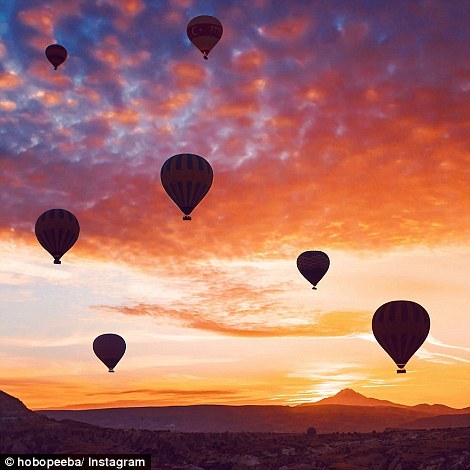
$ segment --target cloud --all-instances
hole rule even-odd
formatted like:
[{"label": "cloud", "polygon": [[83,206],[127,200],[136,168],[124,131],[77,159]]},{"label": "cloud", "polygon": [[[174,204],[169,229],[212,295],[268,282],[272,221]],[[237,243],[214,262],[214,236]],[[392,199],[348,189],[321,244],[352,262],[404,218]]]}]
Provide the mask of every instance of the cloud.
[{"label": "cloud", "polygon": [[15,109],[16,109],[16,105],[13,101],[9,100],[1,100],[0,103],[0,109],[7,111],[11,111]]},{"label": "cloud", "polygon": [[17,16],[20,22],[41,33],[52,38],[54,33],[54,26],[67,16],[77,14],[79,2],[69,2],[65,3],[58,0],[53,0],[41,6],[23,9],[19,10]]},{"label": "cloud", "polygon": [[298,40],[307,30],[311,26],[311,22],[305,17],[290,17],[277,20],[273,23],[259,29],[261,35],[270,39],[287,42]]},{"label": "cloud", "polygon": [[290,305],[285,297],[285,290],[269,287],[250,286],[244,283],[233,281],[225,283],[220,272],[213,282],[209,280],[199,278],[200,286],[194,286],[192,291],[178,302],[177,306],[173,303],[160,304],[140,303],[118,306],[96,306],[95,309],[104,313],[120,313],[125,315],[150,317],[161,323],[176,325],[224,335],[243,337],[272,337],[295,336],[336,337],[349,336],[364,333],[370,329],[370,312],[357,312],[335,311],[313,313],[300,306]]},{"label": "cloud", "polygon": [[145,3],[141,0],[125,0],[116,4],[116,3],[111,0],[106,0],[106,3],[110,4],[114,8],[118,8],[123,15],[128,16],[128,15],[133,16],[137,15],[141,13],[145,10]]},{"label": "cloud", "polygon": [[[186,39],[185,28],[161,13],[186,18],[179,5],[169,8],[130,1],[120,6],[84,2],[78,7],[60,6],[52,19],[52,8],[17,8],[11,39],[28,29],[43,35],[51,33],[66,41],[71,55],[62,69],[53,73],[43,55],[25,48],[0,74],[0,84],[5,92],[0,109],[1,159],[7,170],[0,192],[3,234],[14,228],[15,239],[34,244],[28,233],[38,213],[57,204],[73,210],[84,225],[77,253],[105,260],[118,258],[143,264],[186,256],[189,239],[192,259],[207,259],[212,256],[286,256],[299,245],[309,244],[326,248],[385,250],[398,246],[454,244],[465,243],[470,224],[466,178],[468,135],[465,131],[468,76],[462,68],[466,39],[458,8],[444,11],[432,1],[433,8],[443,14],[423,25],[413,8],[405,18],[395,7],[379,7],[372,18],[366,5],[346,15],[338,6],[295,4],[287,17],[259,4],[249,18],[242,7],[221,5],[216,13],[227,24],[216,56],[205,62]],[[160,187],[159,171],[165,159],[179,152],[200,153],[212,163],[215,175],[212,189],[194,212],[193,222],[183,225],[179,211]],[[44,19],[33,25],[34,16]]]},{"label": "cloud", "polygon": [[90,340],[89,336],[84,335],[80,336],[76,335],[63,338],[49,338],[43,339],[33,338],[25,338],[17,339],[19,338],[1,337],[2,344],[15,347],[36,349],[43,348],[57,348],[86,344],[88,344]]},{"label": "cloud", "polygon": [[427,343],[437,346],[445,348],[456,349],[466,352],[470,352],[470,348],[461,346],[457,346],[448,344],[441,341],[431,335],[430,335],[426,338]]},{"label": "cloud", "polygon": [[23,81],[22,78],[11,72],[8,72],[0,74],[0,89],[14,89],[20,86],[20,85]]},{"label": "cloud", "polygon": [[[457,346],[445,343],[430,335],[426,340],[423,347],[422,347],[415,353],[417,357],[437,363],[444,364],[466,363],[470,363],[470,355],[469,357],[470,348],[461,346]],[[436,351],[436,346],[438,348],[456,350],[454,353],[450,354],[447,352]]]},{"label": "cloud", "polygon": [[203,82],[207,77],[207,73],[205,69],[201,66],[197,66],[192,62],[174,62],[170,67],[171,71],[175,76],[176,84],[179,89],[183,89],[196,86],[203,84]]},{"label": "cloud", "polygon": [[[319,337],[346,336],[355,333],[358,328],[365,329],[369,322],[369,318],[364,314],[363,318],[356,319],[356,314],[346,312],[334,312],[323,315],[320,322],[299,324],[291,326],[279,325],[275,323],[271,325],[266,325],[260,322],[244,320],[243,315],[239,315],[231,321],[224,318],[211,319],[207,317],[201,318],[199,310],[178,308],[161,308],[139,304],[131,307],[108,307],[103,309],[108,312],[121,313],[128,315],[150,316],[161,321],[166,321],[170,319],[179,325],[189,328],[199,329],[229,336],[250,337],[311,336]],[[261,313],[254,308],[250,315],[256,315]],[[232,311],[228,310],[224,316],[229,316]]]},{"label": "cloud", "polygon": [[205,396],[209,396],[230,395],[238,393],[232,390],[190,390],[168,389],[136,389],[138,390],[133,390],[98,392],[94,392],[86,393],[86,396],[98,396],[103,395],[107,396],[124,395],[132,394],[133,395],[155,395],[160,396],[164,395],[192,397]]},{"label": "cloud", "polygon": [[442,364],[452,364],[456,362],[470,363],[470,359],[464,358],[458,356],[429,351],[427,348],[422,347],[415,353],[417,357],[437,363]]}]

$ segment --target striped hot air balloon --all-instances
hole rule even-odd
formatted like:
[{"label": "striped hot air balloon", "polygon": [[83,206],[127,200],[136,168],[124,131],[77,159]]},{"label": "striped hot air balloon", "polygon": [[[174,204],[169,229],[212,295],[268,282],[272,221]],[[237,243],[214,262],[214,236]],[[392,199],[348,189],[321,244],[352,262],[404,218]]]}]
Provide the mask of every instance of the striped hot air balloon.
[{"label": "striped hot air balloon", "polygon": [[93,350],[95,354],[108,368],[110,372],[114,372],[114,369],[123,356],[126,350],[126,344],[124,339],[119,335],[112,333],[108,333],[98,336],[93,343]]},{"label": "striped hot air balloon", "polygon": [[50,63],[54,66],[54,70],[57,70],[57,67],[62,64],[66,60],[68,55],[66,49],[62,46],[58,44],[51,44],[46,48],[45,52],[46,56]]},{"label": "striped hot air balloon", "polygon": [[54,264],[61,264],[60,258],[74,245],[78,238],[80,230],[79,224],[77,219],[70,211],[63,209],[50,209],[39,216],[35,225],[35,233],[38,240],[45,250],[49,252],[54,257]]},{"label": "striped hot air balloon", "polygon": [[321,251],[306,251],[299,255],[297,259],[297,266],[300,273],[313,285],[312,289],[316,289],[317,283],[321,280],[328,270],[330,265],[330,261],[328,255]]},{"label": "striped hot air balloon", "polygon": [[407,373],[404,368],[406,364],[423,343],[428,335],[430,328],[430,318],[426,310],[420,305],[412,301],[402,300],[396,300],[384,304],[378,308],[373,317],[372,322],[372,327],[373,333],[377,341],[393,360],[396,364],[398,368],[397,373]]},{"label": "striped hot air balloon", "polygon": [[222,37],[223,29],[222,25],[218,19],[212,16],[202,15],[192,19],[188,24],[187,29],[187,35],[190,40],[201,52],[206,61],[209,53]]},{"label": "striped hot air balloon", "polygon": [[185,215],[182,220],[191,220],[190,214],[207,193],[212,185],[213,177],[213,171],[209,162],[199,155],[191,154],[177,154],[166,160],[161,169],[161,181],[164,189],[170,197]]}]

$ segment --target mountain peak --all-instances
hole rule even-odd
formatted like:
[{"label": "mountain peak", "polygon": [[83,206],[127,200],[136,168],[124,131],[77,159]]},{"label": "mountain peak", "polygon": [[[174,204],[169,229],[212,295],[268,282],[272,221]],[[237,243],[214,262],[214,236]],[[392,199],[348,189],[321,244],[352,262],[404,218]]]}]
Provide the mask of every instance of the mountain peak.
[{"label": "mountain peak", "polygon": [[343,389],[335,395],[333,396],[338,397],[358,397],[360,396],[366,398],[366,397],[357,392],[352,389],[348,388],[344,388],[346,389]]},{"label": "mountain peak", "polygon": [[405,407],[405,405],[396,404],[387,400],[383,400],[372,398],[367,397],[349,388],[345,388],[333,396],[325,398],[313,403],[313,405],[340,405],[363,406],[386,406]]}]

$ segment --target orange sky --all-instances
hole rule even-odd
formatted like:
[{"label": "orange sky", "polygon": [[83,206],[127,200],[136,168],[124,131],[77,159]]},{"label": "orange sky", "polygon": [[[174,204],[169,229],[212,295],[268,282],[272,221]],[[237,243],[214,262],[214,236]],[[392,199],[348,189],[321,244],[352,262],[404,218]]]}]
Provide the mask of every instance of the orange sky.
[{"label": "orange sky", "polygon": [[[153,6],[144,1],[110,2],[85,1],[12,4],[2,15],[5,28],[0,39],[0,277],[1,319],[0,374],[3,389],[34,409],[76,406],[159,405],[203,403],[263,403],[292,404],[315,401],[348,386],[366,395],[406,404],[441,403],[457,407],[469,406],[470,374],[468,296],[470,219],[469,160],[470,73],[465,69],[470,8],[459,2],[451,5],[437,0],[387,3],[362,1],[318,4],[294,1],[281,13],[273,1],[223,2],[172,1]],[[431,318],[431,335],[407,365],[407,375],[397,376],[395,365],[371,335],[371,317],[380,304],[397,299],[409,299],[424,305]],[[160,185],[160,167],[167,158],[182,151],[203,155],[214,168],[214,185],[187,223]],[[37,216],[51,207],[62,207],[75,213],[82,227],[78,242],[56,267],[33,234]],[[224,26],[223,37],[206,62],[186,38],[186,23],[199,13],[217,16]],[[110,331],[125,337],[128,349],[115,374],[109,374],[90,349],[95,336]],[[327,251],[332,266],[315,293],[297,270],[295,260],[303,250]],[[68,48],[69,58],[55,73],[44,57],[44,47],[56,41]]]}]

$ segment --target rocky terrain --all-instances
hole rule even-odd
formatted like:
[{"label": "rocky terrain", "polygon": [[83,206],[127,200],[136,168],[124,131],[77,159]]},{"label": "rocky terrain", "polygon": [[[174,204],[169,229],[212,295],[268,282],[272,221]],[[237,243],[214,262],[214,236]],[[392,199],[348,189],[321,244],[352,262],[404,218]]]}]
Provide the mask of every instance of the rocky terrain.
[{"label": "rocky terrain", "polygon": [[335,433],[312,435],[305,433],[260,433],[238,432],[210,433],[188,433],[165,431],[107,429],[68,420],[58,421],[39,416],[29,410],[18,400],[3,393],[0,397],[0,453],[44,453],[151,454],[153,469],[203,469],[224,470],[259,469],[293,469],[302,470],[325,469],[458,470],[470,468],[470,427],[423,430],[389,429],[383,432],[359,433]]},{"label": "rocky terrain", "polygon": [[256,469],[295,469],[299,470],[320,469],[395,469],[458,470],[470,468],[470,427],[435,430],[390,430],[383,433],[349,433],[325,434],[312,437],[302,434],[254,433],[182,433],[151,431],[101,429],[69,423],[51,423],[45,427],[12,432],[0,431],[0,452],[5,453],[117,453],[152,454],[152,469],[191,469],[238,470],[251,468]]}]

